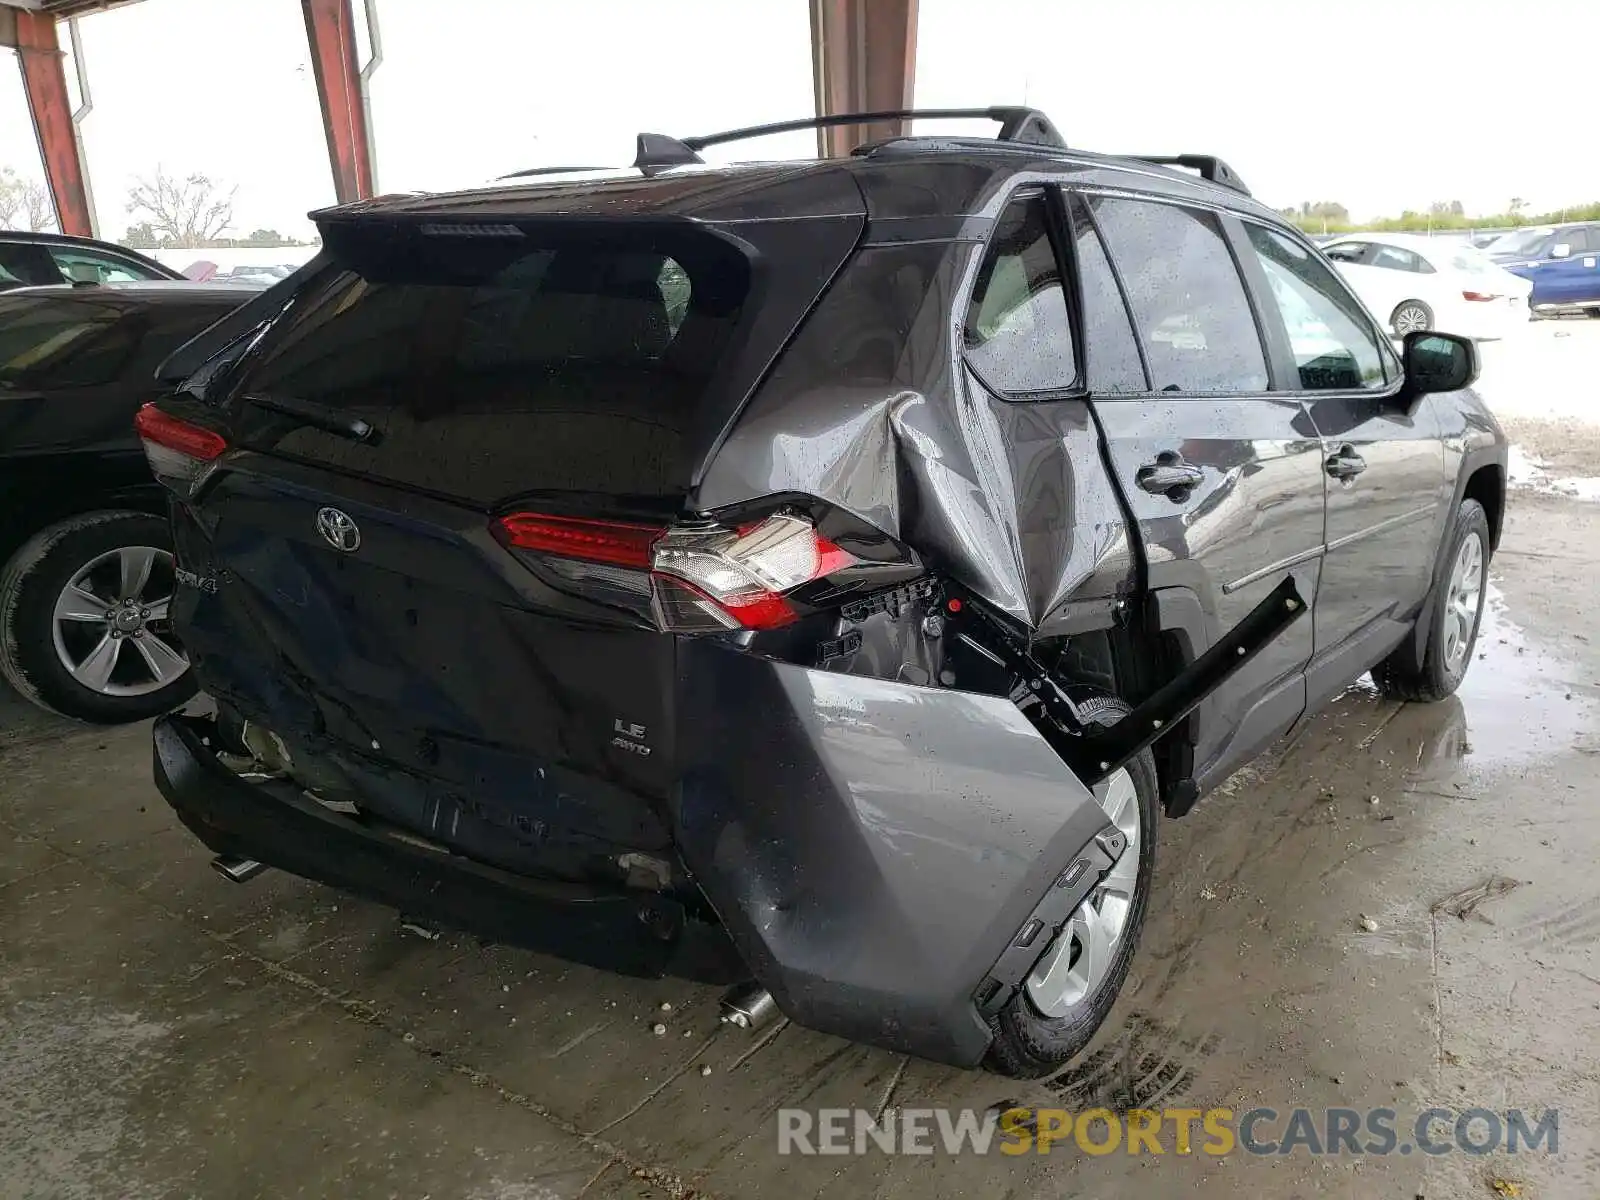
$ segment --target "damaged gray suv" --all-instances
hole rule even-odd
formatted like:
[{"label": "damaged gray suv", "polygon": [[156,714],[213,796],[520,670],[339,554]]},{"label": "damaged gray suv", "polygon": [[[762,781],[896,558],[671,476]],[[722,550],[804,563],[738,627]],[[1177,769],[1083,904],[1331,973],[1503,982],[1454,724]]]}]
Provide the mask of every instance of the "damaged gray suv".
[{"label": "damaged gray suv", "polygon": [[172,491],[179,587],[172,614],[216,717],[167,717],[154,728],[156,780],[168,801],[235,879],[269,865],[398,907],[410,916],[619,971],[743,985],[802,1025],[917,1056],[1024,1077],[1045,1074],[1085,1048],[1126,979],[1150,893],[1157,829],[1364,672],[1406,700],[1447,696],[1468,668],[1504,507],[1506,444],[1476,394],[1474,346],[1440,333],[1411,334],[1398,351],[1313,246],[1212,158],[1118,158],[1071,150],[1037,112],[993,108],[999,138],[893,137],[836,160],[707,167],[699,150],[775,127],[680,140],[645,134],[632,170],[515,181],[460,194],[382,198],[318,213],[321,254],[165,366],[183,385],[138,417],[153,473]]}]

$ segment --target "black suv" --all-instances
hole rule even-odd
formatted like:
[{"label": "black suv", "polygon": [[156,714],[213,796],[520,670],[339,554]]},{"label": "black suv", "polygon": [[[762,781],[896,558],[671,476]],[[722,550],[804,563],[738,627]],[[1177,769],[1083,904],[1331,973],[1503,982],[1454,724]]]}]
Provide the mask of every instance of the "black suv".
[{"label": "black suv", "polygon": [[759,984],[798,1023],[937,1060],[1037,1076],[1083,1048],[1125,979],[1149,894],[1156,828],[1366,670],[1391,694],[1425,700],[1451,693],[1468,667],[1504,502],[1505,441],[1477,396],[1471,343],[1433,333],[1392,345],[1314,247],[1211,158],[1123,159],[1068,150],[1038,113],[1002,109],[1000,139],[893,138],[839,160],[709,168],[697,150],[753,131],[682,141],[644,134],[635,171],[350,205],[316,214],[325,249],[251,334],[223,345],[181,397],[146,409],[139,420],[154,471],[173,492],[181,587],[174,615],[218,718],[167,717],[155,726],[156,779],[169,801],[235,878],[269,864],[388,902],[415,915],[617,970]]},{"label": "black suv", "polygon": [[252,289],[154,281],[153,283],[25,288],[0,294],[0,673],[28,698],[71,717],[104,722],[141,719],[175,706],[195,691],[181,644],[171,633],[168,607],[174,584],[165,492],[152,481],[132,423],[139,406],[159,393],[154,369],[171,352],[253,296]]}]

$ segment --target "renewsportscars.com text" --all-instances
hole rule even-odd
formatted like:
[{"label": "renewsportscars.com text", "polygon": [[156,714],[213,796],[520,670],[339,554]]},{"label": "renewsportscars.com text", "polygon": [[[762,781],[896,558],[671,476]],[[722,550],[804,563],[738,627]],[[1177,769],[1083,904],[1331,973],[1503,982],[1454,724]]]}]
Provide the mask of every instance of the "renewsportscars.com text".
[{"label": "renewsportscars.com text", "polygon": [[877,1114],[861,1109],[780,1109],[778,1115],[778,1153],[804,1155],[929,1154],[1043,1154],[1072,1151],[1091,1155],[1230,1155],[1241,1151],[1253,1155],[1421,1155],[1559,1152],[1559,1111],[1428,1108],[1406,1116],[1391,1108],[1272,1109],[1174,1108],[1116,1113],[1102,1107],[1083,1110],[1015,1107],[1003,1110],[905,1108]]}]

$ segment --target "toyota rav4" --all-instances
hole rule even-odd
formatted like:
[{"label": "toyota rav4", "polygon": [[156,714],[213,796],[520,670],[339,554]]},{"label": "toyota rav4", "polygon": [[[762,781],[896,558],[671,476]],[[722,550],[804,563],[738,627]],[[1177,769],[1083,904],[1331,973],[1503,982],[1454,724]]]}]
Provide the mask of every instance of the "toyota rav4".
[{"label": "toyota rav4", "polygon": [[1441,333],[1413,333],[1399,351],[1313,246],[1212,157],[1110,157],[1069,149],[1040,113],[995,108],[999,138],[882,139],[844,159],[707,167],[698,151],[720,141],[870,114],[680,140],[643,134],[633,169],[509,182],[459,194],[379,198],[318,213],[322,253],[181,359],[200,370],[137,421],[154,473],[172,492],[180,590],[172,615],[216,718],[166,717],[154,729],[157,784],[230,874],[275,866],[461,929],[620,971],[759,986],[797,1023],[899,1051],[1024,1077],[1049,1071],[1085,1047],[1125,980],[1150,893],[1157,828],[1367,670],[1387,694],[1418,701],[1447,696],[1468,670],[1504,506],[1505,439],[1476,394],[1473,345]]}]

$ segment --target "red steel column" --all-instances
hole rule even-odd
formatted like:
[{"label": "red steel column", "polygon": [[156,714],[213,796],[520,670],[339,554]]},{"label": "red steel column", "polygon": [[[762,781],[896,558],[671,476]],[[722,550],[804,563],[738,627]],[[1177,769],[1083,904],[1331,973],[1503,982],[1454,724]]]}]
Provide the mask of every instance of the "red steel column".
[{"label": "red steel column", "polygon": [[41,12],[21,9],[14,10],[16,47],[30,113],[61,232],[92,237],[92,226],[83,165],[73,128],[72,115],[64,71],[64,55],[59,46],[55,18]]},{"label": "red steel column", "polygon": [[[814,83],[817,115],[904,109],[912,107],[915,70],[918,0],[811,0],[811,18]],[[904,122],[886,122],[864,126],[847,126],[819,131],[819,152],[825,156],[841,156],[865,142],[904,134]]]},{"label": "red steel column", "polygon": [[338,203],[343,204],[370,197],[373,192],[368,128],[361,99],[356,60],[356,45],[350,0],[301,0]]}]

